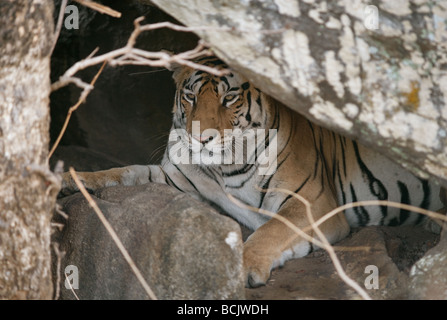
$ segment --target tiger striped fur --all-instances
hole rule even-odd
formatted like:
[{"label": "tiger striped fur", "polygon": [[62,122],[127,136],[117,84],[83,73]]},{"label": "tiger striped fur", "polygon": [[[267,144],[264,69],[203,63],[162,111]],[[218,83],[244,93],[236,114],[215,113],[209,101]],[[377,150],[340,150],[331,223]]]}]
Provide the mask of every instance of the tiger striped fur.
[{"label": "tiger striped fur", "polygon": [[[311,203],[315,220],[340,205],[360,200],[390,200],[435,210],[442,207],[438,186],[414,176],[386,158],[348,139],[314,124],[262,92],[240,75],[232,72],[225,76],[219,77],[187,67],[178,67],[173,76],[177,87],[173,111],[173,129],[180,129],[180,148],[193,158],[197,156],[192,147],[202,148],[220,147],[225,139],[225,129],[239,129],[242,133],[250,129],[274,129],[277,149],[275,165],[277,170],[272,174],[260,174],[259,163],[225,164],[192,164],[172,163],[169,152],[178,142],[169,140],[161,165],[136,165],[102,171],[78,173],[87,189],[94,190],[105,186],[142,184],[150,181],[166,184],[210,203],[254,231],[244,244],[244,263],[247,285],[255,287],[266,283],[273,268],[282,264],[288,259],[305,256],[314,249],[313,245],[296,234],[281,222],[263,214],[255,212],[229,201],[228,194],[248,205],[270,211],[288,219],[301,229],[309,225],[303,204],[294,197],[279,191],[261,191],[266,189],[281,188],[298,193]],[[330,242],[334,243],[347,236],[351,226],[384,225],[396,225],[423,222],[424,216],[401,209],[369,206],[350,209],[343,214],[336,215],[321,225],[321,229]],[[64,174],[62,193],[73,192],[78,189],[69,174]],[[217,58],[203,58],[200,63],[217,68],[228,68]],[[221,134],[221,140],[204,132],[211,127]],[[192,135],[194,121],[200,121],[200,134]]]}]

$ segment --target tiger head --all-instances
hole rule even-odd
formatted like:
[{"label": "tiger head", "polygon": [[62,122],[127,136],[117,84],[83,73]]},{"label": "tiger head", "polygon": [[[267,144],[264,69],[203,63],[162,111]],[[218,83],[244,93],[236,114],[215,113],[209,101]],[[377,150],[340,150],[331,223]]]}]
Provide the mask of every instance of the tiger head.
[{"label": "tiger head", "polygon": [[[177,147],[171,150],[173,156],[175,152],[182,151],[188,156],[192,156],[192,163],[207,164],[232,164],[247,161],[251,152],[246,148],[255,145],[254,141],[256,134],[266,128],[268,119],[267,96],[264,95],[241,75],[232,71],[222,77],[187,67],[179,67],[174,70],[173,77],[177,86],[173,111],[173,128],[176,132],[175,136],[169,141],[181,140]],[[207,57],[197,61],[201,64],[218,69],[229,69],[220,59]]]}]

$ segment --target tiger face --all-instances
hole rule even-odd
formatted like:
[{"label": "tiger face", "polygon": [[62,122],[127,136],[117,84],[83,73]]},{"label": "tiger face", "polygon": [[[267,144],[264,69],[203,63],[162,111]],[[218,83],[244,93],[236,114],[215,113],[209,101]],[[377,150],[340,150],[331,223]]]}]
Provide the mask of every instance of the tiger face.
[{"label": "tiger face", "polygon": [[[173,128],[177,131],[171,141],[176,141],[180,140],[180,144],[171,145],[172,154],[182,150],[184,155],[191,156],[193,164],[241,164],[248,161],[254,151],[249,149],[256,145],[256,139],[260,140],[258,135],[260,131],[266,128],[267,112],[262,106],[263,94],[238,73],[232,72],[224,76],[216,76],[200,70],[195,70],[187,67],[183,67],[175,71],[173,76],[177,86],[173,114]],[[224,69],[228,68],[223,62],[215,58],[204,58],[199,63],[219,69]]]}]

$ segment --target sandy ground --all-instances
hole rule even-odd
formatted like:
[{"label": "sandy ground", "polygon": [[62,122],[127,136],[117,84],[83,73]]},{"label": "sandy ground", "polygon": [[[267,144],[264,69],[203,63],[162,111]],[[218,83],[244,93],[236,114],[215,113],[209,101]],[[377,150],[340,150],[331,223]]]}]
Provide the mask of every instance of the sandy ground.
[{"label": "sandy ground", "polygon": [[[372,299],[405,299],[408,294],[408,276],[412,265],[429,249],[437,243],[439,236],[425,230],[420,227],[369,227],[353,231],[351,235],[337,244],[341,249],[336,252],[345,271],[369,294]],[[332,261],[325,250],[318,250],[303,258],[290,260],[282,267],[272,271],[271,277],[266,286],[246,290],[246,299],[278,299],[282,300],[295,299],[362,299],[358,293],[341,280],[335,269]],[[364,273],[367,265],[374,265],[378,267],[379,278],[379,289],[366,289],[365,284],[370,273]]]}]

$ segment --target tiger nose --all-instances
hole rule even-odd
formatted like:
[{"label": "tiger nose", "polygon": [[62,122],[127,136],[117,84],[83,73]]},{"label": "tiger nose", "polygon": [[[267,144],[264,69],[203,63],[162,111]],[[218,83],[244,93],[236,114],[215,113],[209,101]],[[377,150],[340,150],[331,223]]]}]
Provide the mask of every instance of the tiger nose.
[{"label": "tiger nose", "polygon": [[205,144],[213,140],[214,138],[214,136],[210,135],[199,135],[201,136],[196,135],[192,135],[193,138],[203,144]]}]

